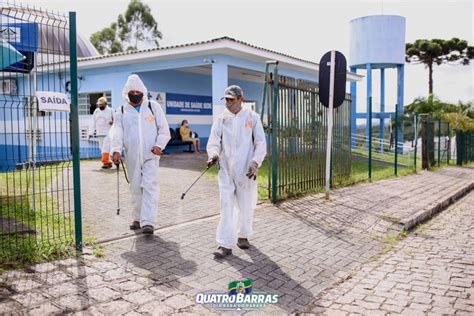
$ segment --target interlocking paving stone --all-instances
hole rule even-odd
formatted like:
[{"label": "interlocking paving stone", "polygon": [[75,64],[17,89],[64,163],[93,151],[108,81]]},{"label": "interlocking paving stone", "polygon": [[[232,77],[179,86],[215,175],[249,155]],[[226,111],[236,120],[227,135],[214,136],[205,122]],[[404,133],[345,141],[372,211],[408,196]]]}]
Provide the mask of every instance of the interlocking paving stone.
[{"label": "interlocking paving stone", "polygon": [[[216,180],[206,176],[202,177],[186,195],[184,199],[180,199],[181,195],[186,189],[200,174],[205,167],[207,155],[203,154],[199,155],[195,154],[184,153],[182,154],[162,155],[160,161],[160,202],[158,210],[158,228],[163,227],[203,217],[219,214],[219,197],[218,188],[215,184]],[[116,215],[117,201],[116,202],[117,181],[115,168],[107,170],[101,169],[101,161],[83,161],[81,165],[81,184],[83,223],[85,235],[95,236],[97,240],[102,240],[131,234],[129,227],[131,220],[131,203],[128,185],[121,169],[120,176],[120,215]],[[97,183],[101,183],[101,190],[91,190],[90,188],[97,187]]]},{"label": "interlocking paving stone", "polygon": [[[390,251],[377,260],[371,270],[361,269],[354,278],[348,280],[345,285],[352,289],[347,293],[342,293],[342,286],[337,286],[323,294],[320,298],[323,302],[332,301],[342,304],[337,310],[348,311],[354,311],[356,306],[365,309],[370,301],[369,296],[354,302],[352,298],[358,283],[363,284],[360,280],[366,280],[369,276],[379,281],[370,288],[370,293],[377,293],[380,287],[388,288],[386,279],[398,271],[398,264],[392,265],[391,262],[408,263],[411,271],[416,271],[410,275],[416,278],[408,285],[401,280],[395,282],[394,288],[391,292],[397,295],[392,299],[387,299],[380,307],[383,311],[406,314],[422,314],[426,313],[439,314],[467,313],[474,312],[474,299],[472,295],[474,284],[474,275],[466,273],[474,264],[474,239],[465,236],[471,236],[474,229],[474,219],[472,215],[474,210],[474,191],[465,197],[401,241]],[[424,281],[419,281],[426,278],[419,274],[420,270],[425,272],[430,271],[430,276]],[[327,312],[332,312],[337,309],[327,303]],[[457,267],[456,277],[449,271],[452,266]],[[391,269],[385,269],[387,262],[391,265]],[[380,270],[387,271],[386,273],[373,273]],[[449,285],[445,284],[446,280],[450,280]],[[420,258],[427,259],[420,263]],[[443,259],[450,257],[448,261]],[[391,283],[388,287],[393,288]]]},{"label": "interlocking paving stone", "polygon": [[[195,295],[200,292],[225,292],[229,283],[241,279],[253,279],[254,291],[274,293],[280,295],[280,303],[265,309],[265,313],[282,314],[300,312],[336,314],[362,313],[378,314],[389,313],[422,314],[428,312],[459,311],[467,314],[472,312],[474,265],[473,240],[465,237],[472,229],[472,216],[465,210],[474,205],[472,193],[406,238],[394,244],[389,252],[385,252],[387,235],[400,231],[393,222],[442,201],[446,192],[454,192],[472,181],[474,172],[465,169],[449,168],[434,173],[424,172],[416,175],[334,190],[328,202],[319,194],[282,202],[277,205],[261,204],[255,213],[254,224],[255,235],[250,239],[252,245],[249,250],[234,249],[234,255],[224,260],[214,260],[211,253],[216,249],[215,238],[218,216],[219,207],[216,179],[208,176],[181,207],[173,196],[180,196],[184,180],[195,178],[198,168],[181,168],[178,175],[171,159],[167,167],[164,157],[161,171],[162,193],[159,227],[169,226],[158,230],[150,237],[138,235],[105,244],[105,258],[95,258],[88,248],[81,257],[35,266],[36,272],[10,271],[0,275],[0,309],[9,308],[19,312],[28,312],[33,308],[37,313],[112,314],[174,313],[209,314],[213,311],[195,303]],[[85,221],[95,222],[104,239],[128,233],[129,215],[125,212],[119,216],[110,216],[110,205],[114,205],[114,194],[104,197],[84,197],[96,214],[86,214]],[[93,162],[81,165],[92,182],[104,178],[113,193],[115,174],[94,170]],[[24,295],[30,292],[44,294],[48,302],[41,302],[41,296],[34,296],[28,305]],[[163,197],[163,186],[169,190]]]}]

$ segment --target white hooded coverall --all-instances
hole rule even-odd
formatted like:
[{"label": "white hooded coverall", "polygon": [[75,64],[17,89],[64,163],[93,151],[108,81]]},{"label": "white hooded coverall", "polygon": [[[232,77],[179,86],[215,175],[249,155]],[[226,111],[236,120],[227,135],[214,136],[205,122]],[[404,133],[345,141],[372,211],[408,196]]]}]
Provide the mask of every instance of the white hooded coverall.
[{"label": "white hooded coverall", "polygon": [[[141,226],[150,225],[155,226],[157,221],[159,194],[159,165],[160,157],[151,152],[153,146],[157,146],[164,150],[170,138],[169,126],[161,107],[157,102],[147,100],[147,89],[140,78],[136,75],[130,75],[122,93],[126,101],[123,107],[123,115],[121,106],[116,110],[114,127],[111,132],[112,138],[112,152],[121,152],[123,147],[125,154],[124,162],[127,168],[129,178],[132,203],[132,215],[133,221],[139,221]],[[144,96],[139,112],[128,103],[128,93],[133,90],[140,91]],[[152,110],[148,106],[149,101]]]},{"label": "white hooded coverall", "polygon": [[99,146],[101,149],[101,154],[108,153],[110,152],[110,143],[109,130],[112,128],[109,122],[114,121],[113,109],[107,105],[104,111],[97,107],[93,114],[92,120],[91,120],[89,128],[89,135],[92,136],[95,129],[99,142]]},{"label": "white hooded coverall", "polygon": [[266,141],[264,131],[258,114],[247,108],[243,108],[235,115],[225,109],[221,116],[214,122],[207,145],[209,159],[216,155],[219,157],[220,168],[218,176],[221,207],[221,215],[216,234],[216,239],[219,246],[231,249],[237,244],[237,238],[249,238],[252,234],[253,211],[256,206],[258,194],[258,181],[248,178],[246,174],[252,161],[256,162],[260,168],[266,154]]}]

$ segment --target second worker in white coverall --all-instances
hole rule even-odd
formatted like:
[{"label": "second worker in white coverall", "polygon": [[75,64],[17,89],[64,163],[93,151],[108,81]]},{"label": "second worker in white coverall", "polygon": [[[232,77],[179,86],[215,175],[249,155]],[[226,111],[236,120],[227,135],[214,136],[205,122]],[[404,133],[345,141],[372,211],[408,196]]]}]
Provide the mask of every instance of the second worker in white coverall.
[{"label": "second worker in white coverall", "polygon": [[104,97],[100,97],[97,101],[96,108],[94,112],[90,123],[89,130],[89,140],[93,135],[95,130],[97,139],[98,139],[101,152],[102,164],[102,169],[108,169],[112,167],[112,163],[109,156],[110,150],[110,141],[109,130],[110,130],[114,120],[113,109],[107,105],[107,99]]},{"label": "second worker in white coverall", "polygon": [[120,164],[122,148],[125,154],[125,162],[130,180],[130,188],[132,203],[132,223],[129,229],[136,230],[142,228],[143,234],[153,234],[157,222],[159,195],[159,167],[160,155],[170,139],[169,127],[165,116],[159,104],[147,98],[148,91],[141,79],[136,75],[130,75],[123,89],[123,96],[126,103],[117,109],[115,115],[115,122],[111,132],[112,138],[112,144],[113,160],[116,165]]},{"label": "second worker in white coverall", "polygon": [[213,124],[207,145],[208,161],[209,166],[219,161],[220,167],[218,177],[221,209],[220,218],[216,234],[216,240],[219,246],[214,254],[215,258],[224,258],[232,253],[232,248],[236,245],[242,249],[248,249],[250,245],[248,240],[252,235],[253,212],[256,206],[258,194],[258,184],[257,177],[258,169],[262,164],[266,154],[266,141],[264,131],[258,114],[250,109],[241,107],[244,100],[242,88],[233,84],[225,90],[226,109]]}]

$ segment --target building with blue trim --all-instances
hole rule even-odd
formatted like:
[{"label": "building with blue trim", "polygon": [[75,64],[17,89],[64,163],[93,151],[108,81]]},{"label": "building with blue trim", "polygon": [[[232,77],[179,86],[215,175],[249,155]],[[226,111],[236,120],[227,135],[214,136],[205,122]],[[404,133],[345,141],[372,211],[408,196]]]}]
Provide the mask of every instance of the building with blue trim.
[{"label": "building with blue trim", "polygon": [[[183,45],[78,59],[80,127],[84,135],[97,98],[103,95],[107,96],[113,108],[117,108],[123,104],[122,88],[128,76],[133,73],[138,74],[142,79],[150,92],[152,98],[159,101],[165,111],[170,127],[177,128],[183,119],[187,119],[193,131],[198,133],[202,142],[202,147],[206,146],[213,118],[224,110],[223,92],[228,85],[235,84],[243,87],[246,103],[258,111],[261,101],[263,89],[265,62],[269,60],[278,60],[280,75],[317,83],[319,67],[317,63],[301,59],[252,45],[227,37]],[[348,81],[360,81],[363,77],[349,72]]]},{"label": "building with blue trim", "polygon": [[[251,106],[258,111],[261,104],[263,89],[265,65],[266,61],[275,60],[279,61],[279,71],[280,75],[317,83],[319,74],[319,65],[314,62],[301,59],[259,47],[227,37],[223,37],[207,41],[181,45],[100,56],[78,58],[78,101],[81,137],[81,158],[99,157],[98,145],[87,140],[88,128],[97,99],[102,96],[106,96],[111,106],[115,109],[125,103],[121,92],[129,74],[139,74],[149,91],[149,97],[158,101],[166,114],[170,127],[177,128],[184,119],[188,120],[192,130],[198,133],[201,140],[201,146],[205,148],[213,120],[225,107],[224,102],[221,98],[226,87],[232,84],[237,84],[243,88],[247,106]],[[49,78],[48,88],[38,86],[38,90],[68,91],[69,77],[64,73],[55,76],[53,86]],[[10,163],[23,163],[26,143],[0,144],[13,152],[20,152]],[[49,68],[67,68],[68,60],[47,64]],[[45,150],[54,151],[59,150],[48,148],[48,137],[44,137],[39,145]],[[364,76],[348,73],[347,80],[353,82],[361,80]],[[169,152],[183,148],[168,148]],[[25,119],[20,114],[17,119]],[[70,150],[66,147],[60,150]]]}]

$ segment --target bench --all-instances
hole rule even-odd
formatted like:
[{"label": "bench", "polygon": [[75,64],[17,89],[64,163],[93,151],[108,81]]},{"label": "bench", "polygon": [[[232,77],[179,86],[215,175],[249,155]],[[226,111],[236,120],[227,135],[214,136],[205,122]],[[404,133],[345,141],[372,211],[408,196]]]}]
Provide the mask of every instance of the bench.
[{"label": "bench", "polygon": [[179,132],[179,127],[175,129],[169,128],[170,132],[171,139],[169,141],[167,145],[167,147],[172,146],[188,146],[188,150],[185,150],[185,152],[193,152],[191,149],[191,145],[194,143],[191,141],[183,141]]}]

